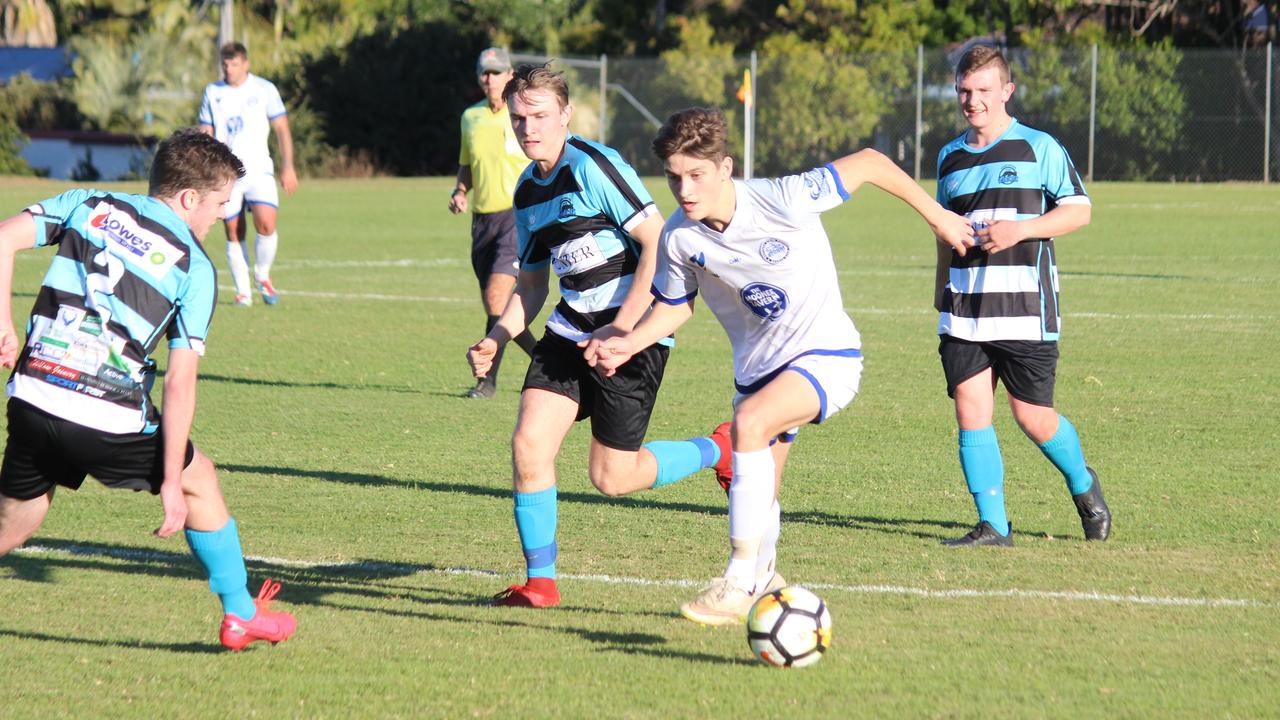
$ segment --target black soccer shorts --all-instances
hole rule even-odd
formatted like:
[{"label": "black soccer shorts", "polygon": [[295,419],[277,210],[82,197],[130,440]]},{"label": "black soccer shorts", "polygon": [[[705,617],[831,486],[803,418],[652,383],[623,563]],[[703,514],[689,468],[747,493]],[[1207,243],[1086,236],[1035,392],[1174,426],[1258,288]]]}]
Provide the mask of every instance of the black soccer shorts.
[{"label": "black soccer shorts", "polygon": [[603,377],[586,363],[582,350],[574,342],[548,331],[534,349],[523,387],[541,389],[564,396],[578,403],[577,421],[591,417],[593,437],[608,448],[634,452],[642,446],[658,390],[662,380],[669,352],[668,347],[656,344],[636,354],[611,377]]},{"label": "black soccer shorts", "polygon": [[956,387],[989,367],[993,369],[994,377],[1002,382],[1011,396],[1026,403],[1052,408],[1056,376],[1056,367],[1059,356],[1058,342],[1004,341],[974,342],[941,335],[939,351],[946,379],[948,396],[954,398]]},{"label": "black soccer shorts", "polygon": [[[7,408],[8,438],[0,471],[0,495],[24,501],[46,494],[56,484],[74,490],[79,488],[87,475],[92,475],[107,487],[158,493],[163,480],[163,433],[117,435],[79,425],[47,413],[21,400],[10,399]],[[194,457],[194,445],[188,440],[184,467],[189,466]]]},{"label": "black soccer shorts", "polygon": [[495,213],[485,214],[477,213],[473,215],[471,230],[472,236],[471,259],[473,270],[482,288],[487,285],[491,274],[501,274],[513,276],[518,275],[518,242],[515,224],[515,214],[513,208]]}]

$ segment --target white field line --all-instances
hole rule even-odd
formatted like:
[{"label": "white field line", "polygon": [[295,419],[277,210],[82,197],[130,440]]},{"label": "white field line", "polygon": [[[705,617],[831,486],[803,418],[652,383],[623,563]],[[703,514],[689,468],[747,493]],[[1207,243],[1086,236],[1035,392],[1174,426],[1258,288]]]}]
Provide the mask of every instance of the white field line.
[{"label": "white field line", "polygon": [[[1276,604],[1252,599],[1175,597],[1076,591],[1059,591],[1012,589],[979,590],[969,589],[936,590],[898,585],[850,585],[823,583],[809,583],[804,586],[816,590],[858,594],[896,595],[941,600],[990,599],[994,598],[1062,601],[1067,602],[1097,602],[1141,606],[1275,608]],[[394,571],[400,576],[417,575],[447,575],[498,578],[504,574],[490,570],[460,567],[434,567],[395,563],[353,562],[329,562],[258,556],[246,556],[246,561],[293,568],[356,572]],[[123,549],[97,548],[73,545],[57,548],[38,545],[30,545],[12,551],[24,555],[62,555],[108,557],[116,559],[171,562],[183,557],[175,553]],[[701,588],[706,584],[706,580],[670,579],[665,580],[600,574],[560,574],[561,580],[618,585],[657,587]]]}]

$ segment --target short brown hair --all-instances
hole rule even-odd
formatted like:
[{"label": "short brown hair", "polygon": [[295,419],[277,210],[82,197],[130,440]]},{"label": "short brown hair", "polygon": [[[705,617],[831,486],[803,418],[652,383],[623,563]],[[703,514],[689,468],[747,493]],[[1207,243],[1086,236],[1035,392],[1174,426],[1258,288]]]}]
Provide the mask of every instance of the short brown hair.
[{"label": "short brown hair", "polygon": [[175,196],[184,189],[193,189],[203,195],[217,189],[228,181],[233,181],[244,176],[245,170],[243,164],[232,152],[228,146],[196,128],[182,128],[160,143],[152,163],[148,195],[159,198],[167,198]]},{"label": "short brown hair", "polygon": [[1002,84],[1010,83],[1010,72],[1008,64],[1000,50],[992,46],[986,45],[976,45],[964,53],[960,60],[956,69],[956,80],[960,81],[972,73],[993,65],[998,69]]},{"label": "short brown hair", "polygon": [[550,69],[551,60],[542,65],[522,64],[517,67],[512,78],[505,87],[503,94],[505,99],[533,90],[544,90],[549,91],[556,95],[562,108],[569,104],[569,95],[568,86],[563,73],[554,71]]},{"label": "short brown hair", "polygon": [[219,52],[221,60],[230,60],[240,56],[247,59],[248,55],[246,46],[236,40],[225,44],[220,48]]},{"label": "short brown hair", "polygon": [[695,107],[676,112],[670,116],[659,130],[652,143],[653,152],[663,161],[676,154],[681,154],[718,163],[727,156],[727,123],[725,115],[720,109]]}]

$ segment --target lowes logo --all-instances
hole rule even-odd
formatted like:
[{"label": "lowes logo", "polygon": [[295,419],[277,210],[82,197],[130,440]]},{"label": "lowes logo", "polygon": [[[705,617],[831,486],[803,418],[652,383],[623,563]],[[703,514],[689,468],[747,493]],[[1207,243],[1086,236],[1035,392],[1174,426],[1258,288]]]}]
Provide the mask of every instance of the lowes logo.
[{"label": "lowes logo", "polygon": [[136,256],[141,257],[153,247],[150,240],[139,235],[135,230],[128,227],[119,219],[108,211],[92,217],[89,222],[90,226],[105,233],[118,246]]},{"label": "lowes logo", "polygon": [[743,288],[740,292],[741,299],[752,312],[764,320],[773,321],[778,319],[787,310],[788,300],[786,293],[781,288],[764,283],[751,283]]}]

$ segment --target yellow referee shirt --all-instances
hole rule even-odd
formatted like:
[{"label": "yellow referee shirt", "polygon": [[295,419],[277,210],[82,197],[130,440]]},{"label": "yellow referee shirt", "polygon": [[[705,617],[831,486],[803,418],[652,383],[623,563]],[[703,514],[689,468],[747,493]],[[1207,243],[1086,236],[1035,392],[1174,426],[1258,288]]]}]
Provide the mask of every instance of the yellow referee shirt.
[{"label": "yellow referee shirt", "polygon": [[459,165],[470,167],[473,187],[469,195],[469,204],[474,213],[493,213],[510,209],[513,205],[513,195],[517,179],[530,161],[524,154],[513,131],[506,106],[494,113],[490,110],[487,100],[483,100],[465,109],[461,119],[461,145]]}]

